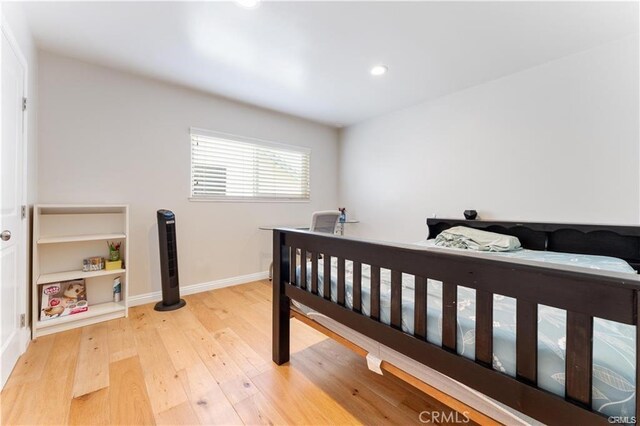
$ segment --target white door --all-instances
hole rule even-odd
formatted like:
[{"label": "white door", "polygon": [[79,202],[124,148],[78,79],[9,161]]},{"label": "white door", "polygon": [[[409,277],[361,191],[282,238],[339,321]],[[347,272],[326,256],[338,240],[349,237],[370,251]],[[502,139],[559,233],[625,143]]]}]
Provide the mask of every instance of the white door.
[{"label": "white door", "polygon": [[0,109],[1,144],[0,161],[0,270],[0,388],[3,387],[21,353],[20,316],[26,308],[26,284],[25,245],[21,209],[24,189],[23,184],[23,115],[22,109],[24,90],[25,70],[3,30],[2,35],[2,46],[0,51],[1,71],[0,93],[2,99]]}]

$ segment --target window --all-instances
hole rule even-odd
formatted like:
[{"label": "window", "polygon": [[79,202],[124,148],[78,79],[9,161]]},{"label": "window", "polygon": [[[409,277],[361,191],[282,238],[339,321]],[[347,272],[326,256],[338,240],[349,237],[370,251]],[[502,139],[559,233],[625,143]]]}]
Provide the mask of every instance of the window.
[{"label": "window", "polygon": [[307,149],[197,129],[191,129],[191,197],[195,199],[226,200],[310,200],[310,150]]}]

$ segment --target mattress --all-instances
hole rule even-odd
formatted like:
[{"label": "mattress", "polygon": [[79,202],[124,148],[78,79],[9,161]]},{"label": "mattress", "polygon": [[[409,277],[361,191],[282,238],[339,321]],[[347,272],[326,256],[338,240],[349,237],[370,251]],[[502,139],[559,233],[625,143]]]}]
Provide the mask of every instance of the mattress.
[{"label": "mattress", "polygon": [[[592,408],[608,416],[635,416],[635,327],[597,318],[594,320],[593,375]],[[565,387],[566,324],[566,311],[539,304],[538,315],[538,387],[564,397]],[[516,299],[494,294],[493,369],[505,374],[515,376]],[[482,253],[483,256],[510,258],[559,265],[568,265],[611,272],[636,273],[624,260],[607,257],[527,250],[503,253]],[[457,318],[457,350],[460,355],[472,359],[475,355],[475,290],[458,285]],[[441,346],[442,334],[442,283],[428,278],[427,317],[427,341]],[[412,335],[414,324],[414,275],[402,274],[402,330]],[[390,324],[390,270],[381,269],[380,319],[382,323]],[[370,265],[362,265],[362,310],[364,315],[370,315]],[[346,260],[345,277],[345,304],[350,309],[353,305],[352,277],[353,273],[352,262]],[[333,258],[331,269],[331,295],[335,303],[337,293],[337,260]],[[318,292],[323,296],[323,259],[319,259]],[[432,240],[416,243],[420,247],[432,247]],[[294,301],[297,307],[307,314],[312,311],[308,308]],[[311,282],[311,264],[307,264],[307,282]],[[439,249],[456,252],[460,249]],[[299,266],[296,273],[299,279],[300,270]]]}]

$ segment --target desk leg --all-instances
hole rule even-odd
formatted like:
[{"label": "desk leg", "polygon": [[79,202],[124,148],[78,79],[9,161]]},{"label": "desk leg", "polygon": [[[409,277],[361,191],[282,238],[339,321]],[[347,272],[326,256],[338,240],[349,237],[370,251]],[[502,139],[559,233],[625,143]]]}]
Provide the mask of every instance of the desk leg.
[{"label": "desk leg", "polygon": [[268,278],[271,282],[273,278],[273,262],[270,263]]}]

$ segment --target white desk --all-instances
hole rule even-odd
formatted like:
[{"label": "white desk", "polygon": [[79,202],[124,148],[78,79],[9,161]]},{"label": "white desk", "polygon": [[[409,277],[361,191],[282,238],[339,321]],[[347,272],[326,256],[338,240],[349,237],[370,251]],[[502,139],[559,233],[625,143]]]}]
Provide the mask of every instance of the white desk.
[{"label": "white desk", "polygon": [[310,227],[307,225],[297,225],[293,226],[287,225],[262,225],[257,228],[261,230],[271,231],[278,228],[288,228],[304,230],[308,229]]},{"label": "white desk", "polygon": [[[272,231],[278,228],[288,228],[295,229],[308,230],[310,226],[306,225],[262,225],[257,228],[260,230],[268,231]],[[344,235],[344,224],[350,224],[359,223],[359,220],[349,219],[344,222],[339,222],[336,228],[337,233],[342,236]],[[269,269],[269,280],[273,279],[272,278],[273,270],[273,263],[271,262]]]},{"label": "white desk", "polygon": [[[310,226],[306,225],[262,225],[257,228],[261,230],[271,231],[278,228],[288,228],[295,229],[308,230]],[[360,222],[357,220],[349,219],[344,222],[338,222],[336,229],[338,235],[344,235],[344,224],[354,224]]]},{"label": "white desk", "polygon": [[360,222],[358,220],[350,219],[345,220],[347,221],[342,222],[338,222],[337,228],[337,232],[341,235],[342,235],[343,237],[344,233],[345,224],[355,224]]}]

